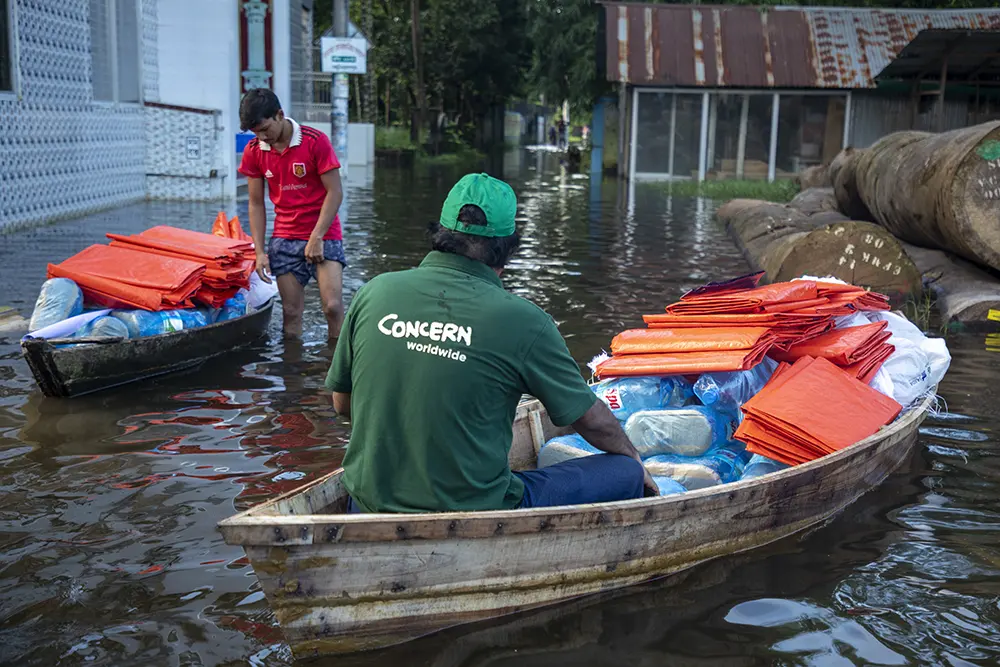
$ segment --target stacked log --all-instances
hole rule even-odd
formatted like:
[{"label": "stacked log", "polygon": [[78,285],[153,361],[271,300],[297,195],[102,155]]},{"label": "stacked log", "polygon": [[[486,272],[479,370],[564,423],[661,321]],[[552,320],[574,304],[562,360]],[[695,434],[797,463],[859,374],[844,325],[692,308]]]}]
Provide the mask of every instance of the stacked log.
[{"label": "stacked log", "polygon": [[963,260],[939,250],[932,250],[903,243],[903,248],[922,274],[924,282],[936,297],[936,305],[943,323],[950,325],[959,325],[966,330],[994,330],[1000,325],[996,319],[1000,314],[1000,282],[992,275]]},{"label": "stacked log", "polygon": [[992,122],[939,134],[919,132],[901,132],[888,135],[864,151],[843,151],[831,168],[835,191],[841,210],[850,216],[877,222],[898,237],[914,245],[945,250],[985,267],[1000,270],[1000,122]]},{"label": "stacked log", "polygon": [[831,276],[887,294],[897,303],[921,290],[920,274],[895,238],[884,229],[871,223],[850,220],[820,203],[830,193],[815,193],[802,196],[799,203],[806,207],[807,200],[813,203],[806,209],[817,211],[811,215],[790,205],[783,205],[754,200],[735,200],[724,205],[716,212],[719,220],[724,222],[752,267],[766,272],[766,282],[780,282],[804,275]]}]

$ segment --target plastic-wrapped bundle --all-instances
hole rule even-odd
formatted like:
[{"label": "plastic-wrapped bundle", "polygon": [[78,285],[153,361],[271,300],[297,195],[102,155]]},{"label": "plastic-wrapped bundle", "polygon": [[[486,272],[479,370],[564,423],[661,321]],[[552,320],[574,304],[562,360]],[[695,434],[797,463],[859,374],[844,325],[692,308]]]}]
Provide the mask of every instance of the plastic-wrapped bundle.
[{"label": "plastic-wrapped bundle", "polygon": [[669,477],[680,483],[688,490],[694,490],[732,482],[740,479],[749,456],[744,447],[739,443],[729,443],[724,446],[714,448],[701,456],[682,456],[674,454],[656,455],[644,460],[644,465],[653,477],[663,476]]},{"label": "plastic-wrapped bundle", "polygon": [[771,377],[778,364],[769,358],[765,358],[762,362],[750,370],[718,373],[707,373],[700,376],[694,385],[694,393],[704,405],[711,406],[722,413],[734,417],[741,423],[743,418],[740,406],[761,390]]},{"label": "plastic-wrapped bundle", "polygon": [[698,456],[714,446],[723,444],[729,437],[729,420],[718,413],[711,407],[694,405],[685,407],[638,411],[626,421],[624,431],[642,458],[659,454],[674,454],[686,456]]},{"label": "plastic-wrapped bundle", "polygon": [[682,484],[670,477],[660,476],[652,476],[653,481],[657,486],[661,496],[677,494],[686,492],[687,490]]},{"label": "plastic-wrapped bundle", "polygon": [[607,404],[616,418],[624,424],[635,412],[668,407],[683,407],[693,395],[690,384],[681,377],[660,377],[644,376],[611,379],[600,382],[592,387],[596,395]]},{"label": "plastic-wrapped bundle", "polygon": [[111,316],[118,319],[124,323],[131,338],[137,338],[167,333],[206,326],[208,322],[206,313],[196,309],[181,309],[155,312],[140,310],[117,310],[112,312]]},{"label": "plastic-wrapped bundle", "polygon": [[219,312],[216,321],[221,322],[226,321],[240,317],[246,314],[247,308],[246,296],[242,293],[237,293],[235,296],[225,301],[224,305]]},{"label": "plastic-wrapped bundle", "polygon": [[789,465],[771,459],[759,454],[754,454],[746,465],[740,478],[741,480],[754,479],[770,473],[775,472],[789,468]]},{"label": "plastic-wrapped bundle", "polygon": [[77,338],[111,337],[122,338],[126,339],[130,337],[128,329],[124,323],[114,317],[105,315],[97,318],[86,324],[74,333],[72,337]]},{"label": "plastic-wrapped bundle", "polygon": [[78,285],[72,280],[65,278],[54,278],[43,282],[29,325],[29,331],[34,332],[63,320],[79,315],[83,312],[83,295]]},{"label": "plastic-wrapped bundle", "polygon": [[537,468],[542,468],[573,459],[594,454],[601,454],[602,452],[591,445],[580,435],[575,433],[567,435],[554,437],[543,444],[539,452],[537,463]]}]

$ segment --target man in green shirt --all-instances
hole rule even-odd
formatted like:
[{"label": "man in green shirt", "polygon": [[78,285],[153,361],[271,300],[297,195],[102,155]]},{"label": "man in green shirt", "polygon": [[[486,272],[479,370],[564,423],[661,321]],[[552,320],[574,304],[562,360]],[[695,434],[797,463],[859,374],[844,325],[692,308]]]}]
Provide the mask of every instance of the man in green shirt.
[{"label": "man in green shirt", "polygon": [[[431,226],[432,250],[417,268],[376,276],[357,292],[350,306],[326,382],[337,412],[352,419],[352,434],[344,461],[343,481],[351,496],[351,512],[427,512],[505,509],[622,500],[656,494],[656,487],[615,417],[586,384],[552,318],[534,304],[504,290],[499,277],[520,241],[515,228],[516,196],[508,184],[480,173],[463,177],[447,196],[438,225]],[[523,393],[540,398],[556,426],[572,425],[591,445],[604,452],[538,470],[511,472],[508,461],[515,410]]]}]

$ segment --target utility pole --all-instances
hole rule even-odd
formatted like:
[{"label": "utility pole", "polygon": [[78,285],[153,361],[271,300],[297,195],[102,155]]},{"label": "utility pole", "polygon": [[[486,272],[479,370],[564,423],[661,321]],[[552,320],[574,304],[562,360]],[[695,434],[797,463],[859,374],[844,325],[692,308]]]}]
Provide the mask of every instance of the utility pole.
[{"label": "utility pole", "polygon": [[[348,74],[334,73],[332,83],[331,139],[336,155],[342,166],[342,171],[346,172],[347,164],[347,127],[348,123],[349,83]],[[347,37],[349,16],[349,0],[333,0],[333,37]]]}]

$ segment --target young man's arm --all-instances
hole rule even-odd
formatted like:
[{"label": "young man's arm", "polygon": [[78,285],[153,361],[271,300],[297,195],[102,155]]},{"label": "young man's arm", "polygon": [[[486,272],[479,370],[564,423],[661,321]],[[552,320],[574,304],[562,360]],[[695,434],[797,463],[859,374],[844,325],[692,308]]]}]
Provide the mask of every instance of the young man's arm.
[{"label": "young man's arm", "polygon": [[256,253],[256,272],[265,283],[272,283],[267,274],[270,270],[268,255],[265,247],[266,213],[264,198],[264,183],[263,178],[248,177],[248,188],[249,202],[248,206],[250,230]]},{"label": "young man's arm", "polygon": [[318,219],[305,248],[305,256],[307,261],[311,263],[320,263],[324,262],[323,247],[323,238],[329,230],[340,207],[343,199],[342,184],[339,169],[335,168],[321,174],[320,178],[326,190],[326,195]]}]

